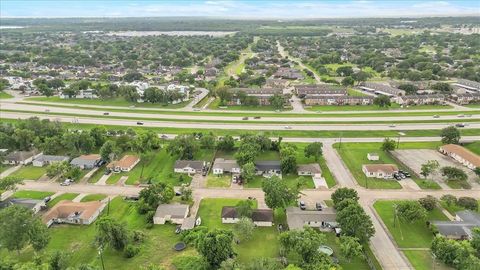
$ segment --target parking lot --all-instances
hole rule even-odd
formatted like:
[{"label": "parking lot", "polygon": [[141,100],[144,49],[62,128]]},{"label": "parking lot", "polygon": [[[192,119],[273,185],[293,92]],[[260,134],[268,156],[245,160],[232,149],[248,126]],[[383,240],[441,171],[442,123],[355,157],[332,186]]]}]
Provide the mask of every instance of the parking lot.
[{"label": "parking lot", "polygon": [[[391,153],[404,164],[414,171],[414,173],[423,178],[420,174],[421,170],[421,165],[425,163],[429,160],[436,160],[439,162],[440,168],[447,166],[450,166],[459,168],[466,172],[468,176],[468,182],[473,185],[476,184],[474,172],[465,167],[457,162],[451,158],[443,155],[436,150],[426,149],[412,149],[408,150],[396,150]],[[442,179],[441,175],[439,171],[429,177],[441,184],[444,182],[442,181],[438,181]]]}]

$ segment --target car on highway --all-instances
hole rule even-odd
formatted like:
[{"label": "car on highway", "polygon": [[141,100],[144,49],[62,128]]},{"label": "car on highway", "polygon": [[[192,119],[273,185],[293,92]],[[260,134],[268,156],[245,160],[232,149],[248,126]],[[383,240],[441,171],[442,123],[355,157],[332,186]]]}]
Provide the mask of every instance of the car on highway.
[{"label": "car on highway", "polygon": [[460,114],[456,116],[460,118],[462,118],[466,116],[464,114]]},{"label": "car on highway", "polygon": [[391,125],[388,126],[392,128],[393,128],[397,126],[395,124],[391,124]]},{"label": "car on highway", "polygon": [[104,112],[103,115],[109,115],[109,112]]},{"label": "car on highway", "polygon": [[255,116],[254,119],[261,119],[261,117],[259,116]]},{"label": "car on highway", "polygon": [[246,117],[243,117],[242,120],[248,120],[250,118]]},{"label": "car on highway", "polygon": [[433,118],[439,118],[441,116],[437,115],[434,115]]},{"label": "car on highway", "polygon": [[144,123],[139,121],[138,120],[137,125],[144,125]]},{"label": "car on highway", "polygon": [[465,127],[465,124],[463,123],[458,123],[454,125],[456,126],[455,127],[461,128]]},{"label": "car on highway", "polygon": [[285,126],[284,129],[292,129],[292,127],[290,126]]},{"label": "car on highway", "polygon": [[50,112],[50,110],[49,109],[45,109],[45,112]]},{"label": "car on highway", "polygon": [[194,108],[193,111],[200,111],[202,109],[198,108]]}]

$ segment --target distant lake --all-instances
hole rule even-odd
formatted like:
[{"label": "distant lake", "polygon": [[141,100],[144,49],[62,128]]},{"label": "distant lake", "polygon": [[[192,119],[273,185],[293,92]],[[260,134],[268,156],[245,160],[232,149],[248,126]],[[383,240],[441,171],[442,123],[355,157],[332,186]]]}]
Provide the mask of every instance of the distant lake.
[{"label": "distant lake", "polygon": [[106,35],[115,36],[113,35],[120,36],[130,37],[149,36],[168,35],[171,36],[204,36],[206,35],[219,37],[224,36],[235,34],[237,32],[217,31],[115,31],[113,32],[107,32]]},{"label": "distant lake", "polygon": [[0,29],[18,29],[25,28],[25,26],[0,26]]}]

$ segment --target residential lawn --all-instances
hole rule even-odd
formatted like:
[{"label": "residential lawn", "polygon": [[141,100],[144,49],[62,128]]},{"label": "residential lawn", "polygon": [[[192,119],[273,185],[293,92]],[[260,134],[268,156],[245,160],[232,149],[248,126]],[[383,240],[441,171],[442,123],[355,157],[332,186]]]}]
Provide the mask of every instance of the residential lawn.
[{"label": "residential lawn", "polygon": [[[319,164],[322,171],[322,177],[324,177],[329,188],[330,188],[336,185],[336,181],[327,165],[325,160],[323,156],[318,160],[318,164]],[[296,158],[297,156],[297,164],[302,164],[315,163],[315,161],[313,157],[309,158],[305,157],[304,150],[308,143],[296,143],[294,144],[298,147]],[[312,183],[313,185],[313,181],[311,181]]]},{"label": "residential lawn", "polygon": [[[374,203],[374,208],[386,226],[400,248],[429,248],[434,237],[433,233],[429,227],[427,226],[425,221],[418,221],[411,223],[407,223],[399,220],[397,216],[395,228],[394,226],[394,205],[401,201],[378,201]],[[449,220],[442,212],[439,207],[428,213],[427,221],[437,220]]]},{"label": "residential lawn", "polygon": [[0,173],[2,173],[8,169],[12,167],[12,166],[0,164]]},{"label": "residential lawn", "polygon": [[227,173],[226,173],[222,175],[215,175],[211,173],[207,175],[207,187],[230,187],[232,179],[232,178],[231,174]]},{"label": "residential lawn", "polygon": [[428,250],[405,250],[403,252],[410,262],[414,268],[416,270],[429,270],[434,269],[441,270],[445,270],[452,269],[437,260],[435,264],[435,266],[433,266],[433,259],[430,251]]},{"label": "residential lawn", "polygon": [[25,100],[37,101],[48,102],[65,103],[70,104],[93,105],[98,106],[111,106],[126,107],[133,106],[141,108],[162,108],[171,109],[182,108],[186,106],[190,101],[181,102],[177,104],[169,104],[167,105],[163,104],[141,103],[135,103],[126,101],[124,98],[120,97],[105,100],[99,99],[62,99],[56,95],[51,97],[34,97],[26,98]]},{"label": "residential lawn", "polygon": [[[284,180],[288,186],[292,188],[295,187],[300,187],[300,189],[314,189],[315,187],[313,181],[311,177],[301,176],[296,175],[298,174],[286,174],[282,175],[283,182]],[[260,188],[262,187],[262,183],[264,180],[268,180],[268,178],[264,177],[260,175],[261,176],[255,176],[255,178],[246,183],[245,186],[247,188]]]},{"label": "residential lawn", "polygon": [[[368,180],[368,188],[376,188],[397,189],[401,188],[400,184],[395,180],[388,180],[372,178],[367,178],[362,170],[362,164],[380,164],[384,163],[391,164],[396,164],[400,169],[408,171],[411,173],[414,181],[418,182],[421,179],[417,179],[410,169],[397,162],[390,153],[386,152],[380,150],[382,143],[341,143],[343,144],[336,143],[334,146],[349,169],[360,185],[364,187],[366,186]],[[435,149],[442,144],[439,142],[401,142],[400,140],[399,149]],[[378,161],[369,161],[367,158],[367,153],[374,152],[378,154],[381,159]],[[437,185],[429,183],[424,183],[420,182],[419,188],[438,189]]]},{"label": "residential lawn", "polygon": [[458,181],[446,180],[445,182],[450,188],[455,189],[471,189],[471,185],[466,181]]},{"label": "residential lawn", "polygon": [[63,200],[72,200],[78,196],[80,194],[76,193],[65,193],[58,196],[47,203],[47,206],[50,208],[54,206],[59,202]]},{"label": "residential lawn", "polygon": [[192,107],[196,108],[203,108],[204,105],[209,101],[211,97],[207,95],[208,96],[206,96]]},{"label": "residential lawn", "polygon": [[471,151],[477,154],[478,155],[480,155],[480,141],[475,141],[475,142],[464,145],[464,147],[465,147]]},{"label": "residential lawn", "polygon": [[0,91],[0,99],[6,99],[13,98],[13,96],[3,91]]},{"label": "residential lawn", "polygon": [[340,265],[345,270],[364,270],[370,270],[370,268],[368,264],[364,259],[357,257],[353,259],[349,262],[343,257],[340,248],[340,242],[339,237],[335,237],[337,236],[332,232],[328,233],[320,233],[326,236],[326,241],[325,245],[326,245],[333,249],[334,253],[333,256],[337,257],[339,259]]},{"label": "residential lawn", "polygon": [[37,180],[45,174],[46,174],[46,167],[35,167],[32,165],[26,165],[28,166],[23,166],[19,169],[11,174],[11,176],[15,176],[26,180]]},{"label": "residential lawn", "polygon": [[279,152],[275,151],[265,151],[263,152],[262,152],[257,156],[256,161],[269,161],[278,160],[280,159]]},{"label": "residential lawn", "polygon": [[[107,247],[103,253],[105,269],[139,269],[151,264],[156,264],[168,269],[172,269],[171,263],[174,258],[181,255],[197,255],[196,251],[191,247],[181,252],[174,251],[173,246],[180,241],[180,236],[174,233],[175,225],[167,225],[155,226],[151,229],[147,229],[145,219],[145,217],[137,213],[135,202],[127,202],[118,197],[112,200],[110,204],[110,216],[115,219],[126,224],[130,230],[140,230],[146,234],[145,242],[139,245],[140,249],[140,253],[133,258],[128,259],[124,257],[123,253],[115,251],[111,248]],[[51,238],[49,243],[45,249],[37,255],[45,257],[54,251],[59,250],[67,251],[70,255],[68,262],[70,266],[77,266],[83,263],[90,263],[101,269],[101,265],[97,248],[93,244],[95,239],[96,229],[95,224],[90,225],[65,225],[55,226],[49,229]],[[30,261],[34,256],[34,252],[32,248],[27,248],[21,252],[19,257],[14,253],[8,253],[21,261]],[[102,215],[107,215],[105,210]],[[0,254],[5,255],[5,251]]]},{"label": "residential lawn", "polygon": [[[149,178],[154,182],[162,182],[177,186],[183,183],[190,183],[191,177],[185,174],[178,174],[173,172],[173,167],[177,158],[170,155],[165,149],[162,149],[157,152],[153,152],[141,158],[143,159],[129,172],[125,174],[129,176],[126,182],[129,185],[147,182]],[[209,150],[199,150],[196,154],[195,159],[210,161],[213,159],[213,151]],[[141,180],[140,176],[143,168],[143,176]],[[116,178],[108,180],[114,181]]]},{"label": "residential lawn", "polygon": [[88,179],[88,183],[95,183],[99,181],[100,179],[104,174],[106,169],[106,165],[104,164]]},{"label": "residential lawn", "polygon": [[470,104],[466,105],[463,105],[463,106],[471,108],[480,108],[480,104]]},{"label": "residential lawn", "polygon": [[42,200],[47,197],[52,195],[56,192],[47,192],[28,190],[19,190],[21,191],[16,191],[13,195],[14,198],[26,198],[33,199]]},{"label": "residential lawn", "polygon": [[441,189],[441,187],[438,183],[427,179],[428,180],[417,178],[413,178],[414,182],[422,189],[429,189],[436,190]]},{"label": "residential lawn", "polygon": [[[124,172],[120,172],[122,173],[111,173],[110,177],[107,179],[106,184],[113,185],[117,183],[123,175],[124,176],[128,176],[128,173]],[[127,180],[128,182],[128,179]]]},{"label": "residential lawn", "polygon": [[364,93],[360,90],[356,90],[352,88],[348,88],[347,91],[349,96],[368,96],[368,95]]},{"label": "residential lawn", "polygon": [[106,198],[107,196],[103,194],[91,194],[86,196],[81,199],[81,202],[100,201]]},{"label": "residential lawn", "polygon": [[[449,205],[442,201],[440,201],[441,206],[448,211],[451,215],[455,216],[456,215],[455,213],[459,211],[465,210],[465,208],[456,204],[453,204]],[[480,212],[480,200],[478,201],[479,205],[478,212]]]},{"label": "residential lawn", "polygon": [[[275,225],[271,227],[259,227],[255,228],[252,239],[242,242],[238,245],[234,245],[234,249],[238,254],[238,260],[244,263],[256,258],[271,257],[278,257],[279,253],[279,243],[277,239],[278,234]],[[217,228],[224,229],[233,229],[233,224],[222,224],[221,219],[221,211],[223,206],[235,206],[241,199],[214,199],[210,198],[208,199],[202,199],[198,213],[198,214],[202,219],[202,226],[205,226],[211,229]],[[258,207],[256,201],[254,201],[254,208]]]}]

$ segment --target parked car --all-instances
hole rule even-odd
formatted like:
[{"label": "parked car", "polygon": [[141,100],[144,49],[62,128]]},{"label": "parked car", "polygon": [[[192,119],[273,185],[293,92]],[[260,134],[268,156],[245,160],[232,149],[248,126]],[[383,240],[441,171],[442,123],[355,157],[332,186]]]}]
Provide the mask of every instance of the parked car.
[{"label": "parked car", "polygon": [[47,202],[51,201],[51,197],[49,196],[47,197],[45,197],[43,201],[46,203],[49,203]]},{"label": "parked car", "polygon": [[301,210],[306,210],[306,205],[304,201],[300,201],[299,206]]},{"label": "parked car", "polygon": [[402,174],[406,177],[408,178],[411,177],[411,174],[408,172],[401,170],[397,171]]},{"label": "parked car", "polygon": [[69,181],[65,180],[65,181],[59,184],[62,186],[69,186],[71,183]]},{"label": "parked car", "polygon": [[144,125],[144,123],[139,121],[138,123],[137,121],[137,125]]},{"label": "parked car", "polygon": [[292,127],[290,126],[286,126],[283,128],[288,129],[292,129]]},{"label": "parked car", "polygon": [[399,173],[400,178],[402,179],[406,179],[406,177],[403,173]]},{"label": "parked car", "polygon": [[162,137],[160,138],[164,139],[168,139],[168,136],[164,134],[160,136]]},{"label": "parked car", "polygon": [[321,203],[319,202],[316,203],[316,208],[318,211],[322,211],[323,209],[323,207]]},{"label": "parked car", "polygon": [[400,181],[402,179],[398,173],[396,173],[392,176],[397,180]]},{"label": "parked car", "polygon": [[183,194],[179,191],[175,191],[175,196],[180,196]]}]

